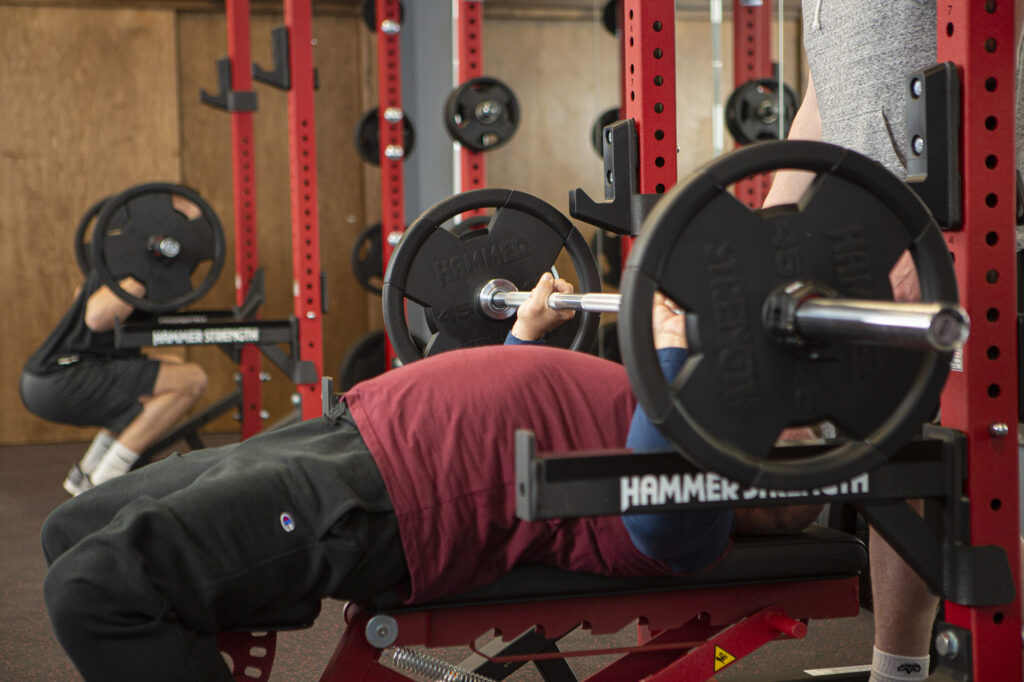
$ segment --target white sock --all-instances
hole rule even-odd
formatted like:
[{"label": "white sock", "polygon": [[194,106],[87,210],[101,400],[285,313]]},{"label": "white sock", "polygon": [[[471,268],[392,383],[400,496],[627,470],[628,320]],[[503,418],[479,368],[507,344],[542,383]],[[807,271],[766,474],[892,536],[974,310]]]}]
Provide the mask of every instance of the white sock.
[{"label": "white sock", "polygon": [[90,475],[93,484],[97,485],[103,482],[127,473],[138,459],[140,455],[127,448],[120,443],[115,441],[96,468]]},{"label": "white sock", "polygon": [[110,434],[104,431],[99,431],[93,440],[79,463],[79,468],[84,474],[89,475],[94,471],[106,453],[116,441]]},{"label": "white sock", "polygon": [[928,679],[930,657],[908,657],[889,654],[874,648],[870,679],[869,682],[891,682],[904,681],[917,682]]}]

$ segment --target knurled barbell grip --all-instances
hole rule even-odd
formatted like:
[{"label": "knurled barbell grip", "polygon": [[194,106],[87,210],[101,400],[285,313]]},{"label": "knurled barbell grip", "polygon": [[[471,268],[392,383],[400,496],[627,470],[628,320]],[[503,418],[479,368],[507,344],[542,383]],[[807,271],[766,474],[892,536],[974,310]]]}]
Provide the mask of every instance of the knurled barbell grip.
[{"label": "knurled barbell grip", "polygon": [[[969,333],[969,318],[962,307],[954,303],[913,303],[819,297],[792,300],[795,320],[779,321],[770,332],[787,334],[797,341],[821,341],[836,340],[896,347],[948,351],[962,346]],[[492,280],[481,290],[480,303],[485,315],[499,319],[505,319],[529,299],[530,292],[516,290],[513,284],[505,280]],[[547,299],[550,308],[619,313],[622,295],[597,293],[577,294],[552,293]]]}]

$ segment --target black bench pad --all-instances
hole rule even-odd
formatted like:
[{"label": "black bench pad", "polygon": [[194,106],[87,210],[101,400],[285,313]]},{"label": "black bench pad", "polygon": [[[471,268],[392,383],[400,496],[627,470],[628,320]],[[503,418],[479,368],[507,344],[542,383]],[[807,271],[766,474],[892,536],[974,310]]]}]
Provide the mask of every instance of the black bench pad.
[{"label": "black bench pad", "polygon": [[469,592],[452,595],[427,603],[408,605],[397,592],[386,593],[359,605],[370,611],[417,611],[486,602],[537,601],[562,597],[639,593],[705,588],[715,586],[843,578],[858,575],[867,564],[867,550],[860,540],[848,534],[813,525],[801,533],[773,536],[736,536],[731,550],[719,563],[706,571],[694,575],[633,578],[618,578],[566,571],[543,564],[522,565],[495,581]]}]

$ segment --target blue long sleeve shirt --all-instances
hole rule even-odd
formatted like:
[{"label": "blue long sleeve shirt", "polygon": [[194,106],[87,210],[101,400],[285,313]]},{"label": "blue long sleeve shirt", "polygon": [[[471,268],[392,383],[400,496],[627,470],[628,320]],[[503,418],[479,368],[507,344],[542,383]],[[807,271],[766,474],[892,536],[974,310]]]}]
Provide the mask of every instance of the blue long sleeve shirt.
[{"label": "blue long sleeve shirt", "polygon": [[[716,509],[625,515],[621,518],[636,548],[647,556],[665,562],[672,570],[683,573],[701,570],[714,562],[728,548],[734,523],[732,510]],[[638,405],[633,417],[625,446],[635,451],[672,449],[670,445],[648,418],[642,407]],[[664,348],[656,351],[664,375],[670,379],[677,376],[687,358],[687,350],[683,348]],[[540,344],[544,341],[523,341],[510,333],[505,340],[506,345]]]}]

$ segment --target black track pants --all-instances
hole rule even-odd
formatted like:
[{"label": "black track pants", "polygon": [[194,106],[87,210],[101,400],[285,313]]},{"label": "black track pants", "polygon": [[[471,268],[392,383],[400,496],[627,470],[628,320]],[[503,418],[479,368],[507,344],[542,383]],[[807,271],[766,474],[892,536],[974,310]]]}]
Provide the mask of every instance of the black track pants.
[{"label": "black track pants", "polygon": [[43,547],[50,566],[43,589],[56,636],[86,680],[233,680],[216,647],[216,632],[234,629],[279,629],[309,626],[318,614],[322,598],[363,599],[402,584],[407,574],[397,523],[377,468],[342,403],[331,420],[316,419],[224,447],[172,457],[100,485],[57,508],[43,526]]}]

